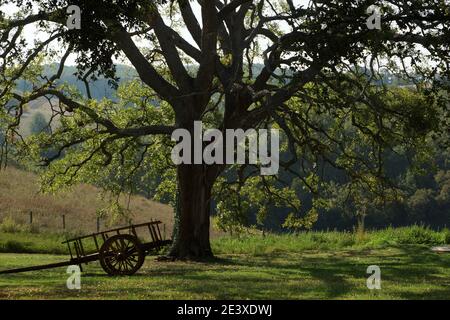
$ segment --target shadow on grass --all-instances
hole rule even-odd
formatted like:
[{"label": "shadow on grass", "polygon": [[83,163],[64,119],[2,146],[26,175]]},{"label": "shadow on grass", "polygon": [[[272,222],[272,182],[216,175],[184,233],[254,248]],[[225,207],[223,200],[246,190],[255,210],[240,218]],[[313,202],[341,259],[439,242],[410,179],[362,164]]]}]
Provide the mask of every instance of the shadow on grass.
[{"label": "shadow on grass", "polygon": [[[369,275],[365,272],[370,264],[379,265],[382,271],[383,293],[395,298],[406,299],[444,299],[450,297],[450,284],[445,271],[450,266],[450,256],[437,255],[424,247],[410,246],[403,246],[386,250],[360,250],[340,251],[336,253],[328,252],[316,256],[307,252],[303,255],[275,254],[263,257],[247,257],[217,258],[205,264],[206,268],[190,264],[168,270],[148,270],[148,275],[178,277],[185,280],[192,280],[189,287],[182,290],[196,293],[216,291],[215,296],[219,298],[230,298],[230,293],[236,293],[235,287],[239,287],[239,296],[243,298],[258,298],[263,295],[259,293],[270,291],[278,298],[300,297],[312,294],[316,297],[331,299],[340,298],[350,294],[354,297],[366,296],[370,293],[366,286],[366,280]],[[221,282],[221,287],[214,283]],[[213,269],[207,272],[208,267]]]},{"label": "shadow on grass", "polygon": [[[204,299],[327,299],[356,298],[433,299],[448,299],[450,295],[450,255],[441,255],[431,252],[427,247],[407,246],[379,250],[313,251],[306,251],[302,253],[275,253],[268,255],[253,256],[249,255],[224,255],[201,262],[158,262],[149,257],[141,270],[133,276],[125,277],[112,277],[104,273],[98,263],[89,264],[83,273],[85,293],[94,297],[113,298],[122,297],[121,291],[132,297],[152,299],[171,298]],[[72,293],[65,292],[61,280],[65,280],[65,269],[57,270],[53,273],[42,271],[24,276],[11,277],[11,282],[19,281],[21,285],[29,284],[31,280],[50,295],[61,294],[71,297]],[[368,265],[379,265],[382,272],[382,290],[372,291],[366,288],[367,270]],[[14,290],[8,280],[3,282],[10,290]],[[52,294],[52,288],[58,290]]]}]

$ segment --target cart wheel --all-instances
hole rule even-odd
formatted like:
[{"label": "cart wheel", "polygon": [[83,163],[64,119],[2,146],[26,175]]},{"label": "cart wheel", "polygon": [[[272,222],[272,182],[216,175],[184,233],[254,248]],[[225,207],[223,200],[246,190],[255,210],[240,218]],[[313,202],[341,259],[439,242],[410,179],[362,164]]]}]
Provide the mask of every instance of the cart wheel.
[{"label": "cart wheel", "polygon": [[111,275],[131,275],[138,271],[144,262],[145,258],[145,255],[140,242],[135,236],[127,234],[117,235],[113,236],[104,242],[100,249],[99,256],[100,254],[100,263],[105,272]]}]

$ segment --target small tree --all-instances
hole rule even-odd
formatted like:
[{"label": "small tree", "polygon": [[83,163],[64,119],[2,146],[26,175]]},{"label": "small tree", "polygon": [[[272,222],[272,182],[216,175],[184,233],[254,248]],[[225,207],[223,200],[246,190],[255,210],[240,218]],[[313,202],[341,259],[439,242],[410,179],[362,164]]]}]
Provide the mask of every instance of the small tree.
[{"label": "small tree", "polygon": [[32,117],[30,127],[30,133],[34,135],[36,135],[42,133],[50,134],[51,133],[51,129],[49,126],[49,122],[44,115],[40,112],[36,112]]}]

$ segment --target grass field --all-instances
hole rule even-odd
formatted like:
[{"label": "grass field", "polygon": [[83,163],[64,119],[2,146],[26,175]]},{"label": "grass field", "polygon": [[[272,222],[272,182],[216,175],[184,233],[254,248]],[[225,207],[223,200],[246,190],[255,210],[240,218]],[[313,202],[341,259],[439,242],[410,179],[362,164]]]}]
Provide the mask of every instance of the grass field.
[{"label": "grass field", "polygon": [[[307,251],[300,253],[283,253],[255,256],[246,254],[234,255],[219,255],[217,260],[208,263],[158,262],[149,256],[139,273],[130,277],[110,277],[105,275],[97,263],[90,264],[85,269],[81,279],[81,290],[67,290],[66,285],[66,268],[61,268],[20,274],[0,276],[0,299],[450,299],[450,255],[440,255],[430,252],[428,248],[417,246],[404,246],[396,248],[369,250]],[[42,264],[64,260],[64,256],[33,254],[0,254],[0,266],[4,268]],[[366,270],[369,265],[378,265],[381,269],[381,290],[369,290],[366,286]]]},{"label": "grass field", "polygon": [[[81,290],[68,290],[66,286],[66,267],[20,274],[0,275],[0,299],[450,299],[450,254],[438,254],[431,252],[430,245],[443,244],[448,240],[448,231],[436,232],[420,227],[399,229],[389,229],[360,235],[351,233],[325,232],[312,232],[296,235],[249,236],[238,238],[222,237],[213,240],[212,245],[217,259],[203,263],[185,262],[165,262],[155,261],[154,257],[147,257],[144,267],[133,277],[108,277],[97,263],[91,263],[85,268],[81,281]],[[67,259],[66,255],[0,253],[0,269],[5,269],[63,261]],[[378,265],[381,269],[381,290],[369,290],[366,285],[368,265]],[[41,235],[33,240],[37,252],[46,246],[48,251],[54,239]],[[0,245],[4,239],[15,235],[2,233],[0,237]]]}]

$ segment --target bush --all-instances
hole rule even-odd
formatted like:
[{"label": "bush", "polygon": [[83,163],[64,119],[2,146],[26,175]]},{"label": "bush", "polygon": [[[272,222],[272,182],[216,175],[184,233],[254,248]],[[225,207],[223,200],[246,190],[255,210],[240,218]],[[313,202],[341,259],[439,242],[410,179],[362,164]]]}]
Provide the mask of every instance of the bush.
[{"label": "bush", "polygon": [[323,244],[328,242],[328,240],[323,233],[311,233],[311,241],[318,244]]},{"label": "bush", "polygon": [[414,225],[416,226],[397,228],[388,228],[381,230],[367,231],[363,233],[356,230],[354,232],[316,231],[301,232],[293,234],[266,234],[265,238],[260,235],[249,235],[240,238],[227,236],[212,240],[213,250],[216,254],[231,253],[235,254],[248,253],[255,255],[278,252],[300,252],[306,250],[324,250],[355,249],[373,249],[401,245],[425,245],[429,246],[450,243],[450,230],[446,229],[439,231],[435,231],[426,227]]},{"label": "bush", "polygon": [[413,227],[397,229],[399,237],[398,238],[398,243],[403,244],[424,244],[429,245],[438,244],[442,244],[442,239],[439,233],[432,230],[428,228],[421,226],[411,226]]},{"label": "bush", "polygon": [[2,232],[9,233],[15,233],[22,232],[22,230],[21,225],[16,223],[12,217],[8,216],[6,217],[5,217],[0,225],[0,229]]},{"label": "bush", "polygon": [[338,241],[338,247],[350,247],[354,245],[355,245],[355,241],[353,237],[352,236],[348,237],[344,237]]},{"label": "bush", "polygon": [[8,240],[3,246],[3,250],[1,251],[6,252],[23,253],[27,252],[26,248],[23,243],[13,240]]},{"label": "bush", "polygon": [[39,233],[39,229],[38,226],[28,224],[26,225],[18,223],[10,216],[6,216],[0,224],[0,231],[7,233]]},{"label": "bush", "polygon": [[450,229],[446,228],[442,230],[443,236],[443,240],[444,244],[450,244]]}]

